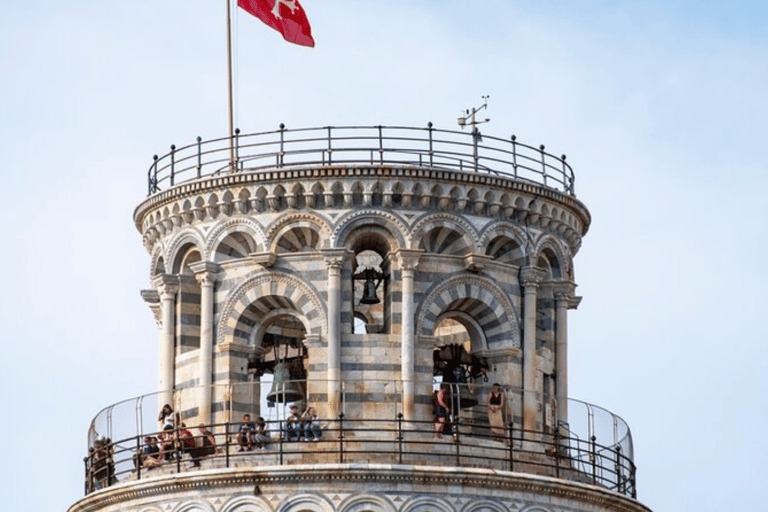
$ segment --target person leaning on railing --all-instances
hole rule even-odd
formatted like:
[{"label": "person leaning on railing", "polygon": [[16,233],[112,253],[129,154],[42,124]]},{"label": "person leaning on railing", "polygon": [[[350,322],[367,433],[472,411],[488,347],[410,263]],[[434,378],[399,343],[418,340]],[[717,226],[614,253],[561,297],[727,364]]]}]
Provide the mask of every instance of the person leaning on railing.
[{"label": "person leaning on railing", "polygon": [[193,465],[196,467],[200,467],[200,459],[210,455],[218,455],[218,450],[214,435],[207,429],[205,424],[200,424],[199,427],[200,435],[197,439],[196,446],[190,451],[190,455],[193,461]]}]

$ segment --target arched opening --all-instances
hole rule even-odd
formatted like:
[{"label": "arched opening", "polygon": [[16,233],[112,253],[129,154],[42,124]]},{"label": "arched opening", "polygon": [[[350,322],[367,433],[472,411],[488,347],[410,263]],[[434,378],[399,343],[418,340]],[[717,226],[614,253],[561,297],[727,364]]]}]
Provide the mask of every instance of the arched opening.
[{"label": "arched opening", "polygon": [[200,286],[190,266],[202,260],[200,251],[191,243],[184,246],[177,254],[174,264],[175,271],[178,276],[179,290],[176,303],[176,320],[177,324],[176,335],[176,344],[179,355],[200,348],[200,331],[201,297]]},{"label": "arched opening", "polygon": [[281,297],[269,297],[260,306],[269,304],[275,308],[272,313],[265,315],[253,329],[254,347],[248,362],[248,370],[252,373],[253,382],[258,384],[254,390],[255,408],[266,421],[277,421],[286,417],[286,410],[295,403],[301,411],[306,407],[308,354],[304,341],[307,334],[304,324],[288,310],[287,300]]},{"label": "arched opening", "polygon": [[[354,253],[354,259],[352,267],[352,290],[353,332],[372,334],[389,332],[391,323],[390,314],[392,308],[391,285],[391,263],[389,259],[391,234],[381,227],[376,225],[359,227],[350,237],[349,247]],[[365,322],[364,329],[359,329],[355,325],[361,321]]]}]

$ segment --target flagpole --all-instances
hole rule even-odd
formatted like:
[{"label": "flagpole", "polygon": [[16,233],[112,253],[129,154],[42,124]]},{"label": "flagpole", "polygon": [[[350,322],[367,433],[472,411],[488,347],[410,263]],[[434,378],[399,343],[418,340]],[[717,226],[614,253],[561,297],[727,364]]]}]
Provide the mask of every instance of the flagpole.
[{"label": "flagpole", "polygon": [[232,65],[231,27],[231,19],[230,0],[225,0],[227,4],[226,12],[227,14],[227,58],[228,80],[228,103],[229,125],[229,149],[230,157],[229,168],[230,172],[235,172],[234,143],[233,110],[233,88]]}]

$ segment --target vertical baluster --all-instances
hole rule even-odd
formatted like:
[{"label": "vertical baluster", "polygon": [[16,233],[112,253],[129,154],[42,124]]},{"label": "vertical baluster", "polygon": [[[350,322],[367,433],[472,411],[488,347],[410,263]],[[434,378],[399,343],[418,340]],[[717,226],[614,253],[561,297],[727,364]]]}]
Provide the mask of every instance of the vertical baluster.
[{"label": "vertical baluster", "polygon": [[197,143],[197,168],[196,166],[197,174],[197,178],[201,178],[201,170],[202,166],[201,159],[201,143],[202,139],[199,135],[196,139]]},{"label": "vertical baluster", "polygon": [[238,128],[234,130],[235,142],[235,169],[242,170],[241,165],[239,158],[239,141],[240,129]]},{"label": "vertical baluster", "polygon": [[428,153],[429,157],[429,161],[430,167],[433,166],[433,153],[434,155],[433,146],[433,124],[432,122],[428,122],[429,146],[429,151]]},{"label": "vertical baluster", "polygon": [[171,161],[170,180],[170,186],[174,186],[175,174],[175,151],[176,147],[175,145],[171,145],[170,147],[171,151],[170,156]]},{"label": "vertical baluster", "polygon": [[277,167],[283,167],[284,163],[284,138],[285,126],[282,122],[279,126],[280,140],[280,145],[279,152],[277,156]]}]

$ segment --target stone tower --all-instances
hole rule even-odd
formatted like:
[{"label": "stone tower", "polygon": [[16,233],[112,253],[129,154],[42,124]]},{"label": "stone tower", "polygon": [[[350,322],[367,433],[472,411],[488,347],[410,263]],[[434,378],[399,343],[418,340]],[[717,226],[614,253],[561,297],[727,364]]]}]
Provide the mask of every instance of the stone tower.
[{"label": "stone tower", "polygon": [[[567,398],[568,311],[577,307],[573,259],[589,226],[590,214],[575,195],[573,172],[565,159],[517,141],[427,127],[328,127],[236,135],[233,140],[198,141],[155,159],[148,172],[148,197],[137,207],[133,218],[151,258],[149,288],[141,292],[159,326],[158,392],[108,406],[94,418],[88,433],[85,494],[69,512],[134,510],[140,512],[325,512],[648,511],[637,499],[631,433],[622,418],[596,406]],[[289,418],[290,405],[319,412],[319,430]],[[263,420],[267,440],[239,433],[246,414]],[[157,416],[166,403],[176,412]]]}]

